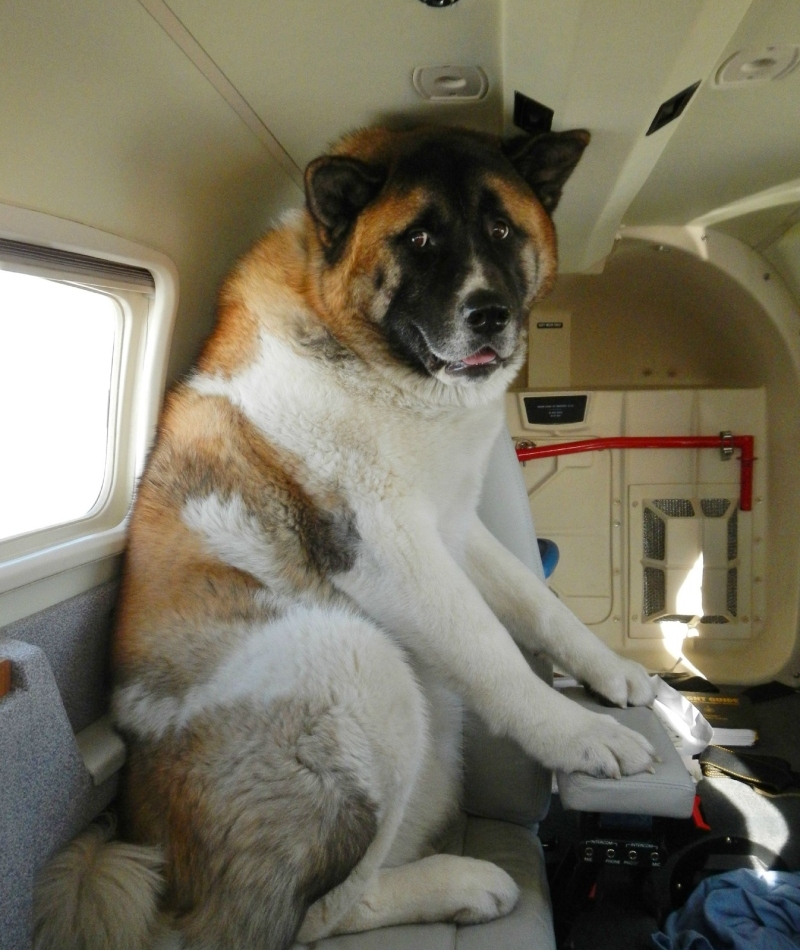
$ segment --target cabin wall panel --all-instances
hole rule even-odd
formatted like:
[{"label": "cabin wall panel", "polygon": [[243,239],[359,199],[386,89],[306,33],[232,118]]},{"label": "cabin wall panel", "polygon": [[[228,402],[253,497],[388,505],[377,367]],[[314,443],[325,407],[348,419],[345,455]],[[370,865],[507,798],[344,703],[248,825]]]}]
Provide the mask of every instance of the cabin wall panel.
[{"label": "cabin wall panel", "polygon": [[5,62],[0,77],[0,142],[0,201],[75,221],[145,244],[169,256],[179,267],[181,298],[168,375],[173,379],[185,371],[211,325],[219,283],[234,261],[286,206],[299,204],[302,194],[265,147],[189,59],[136,0],[87,0],[65,5],[48,0],[8,1],[0,13]]},{"label": "cabin wall panel", "polygon": [[[796,437],[800,406],[800,391],[796,353],[800,319],[768,263],[738,242],[709,232],[704,246],[717,266],[679,250],[677,246],[640,240],[621,241],[601,275],[565,275],[537,314],[565,310],[571,313],[570,385],[561,390],[592,392],[606,400],[614,389],[653,394],[659,411],[690,392],[763,389],[766,399],[766,438],[756,439],[756,476],[769,479],[761,503],[756,483],[756,506],[763,504],[761,542],[767,551],[764,570],[753,571],[759,578],[760,621],[750,639],[739,643],[704,637],[685,641],[687,657],[708,676],[721,682],[751,682],[779,676],[790,681],[800,670],[798,640],[798,606],[800,602],[800,516],[796,490],[800,453]],[[614,640],[612,627],[608,638],[616,648],[646,650],[642,645]],[[670,658],[651,652],[646,661],[658,669]],[[679,460],[671,457],[660,464],[662,481],[671,480],[663,475]],[[781,245],[791,264],[791,231]],[[581,456],[568,456],[562,462],[570,465]],[[659,414],[651,415],[654,429]]]}]

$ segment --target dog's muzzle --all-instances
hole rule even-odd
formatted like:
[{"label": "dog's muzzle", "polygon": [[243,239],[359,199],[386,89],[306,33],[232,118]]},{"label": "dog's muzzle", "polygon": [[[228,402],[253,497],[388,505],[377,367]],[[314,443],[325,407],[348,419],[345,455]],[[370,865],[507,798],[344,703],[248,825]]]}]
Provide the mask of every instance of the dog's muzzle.
[{"label": "dog's muzzle", "polygon": [[517,337],[512,328],[512,310],[503,296],[495,291],[482,289],[472,293],[461,307],[462,333],[461,347],[468,355],[447,364],[448,372],[458,374],[484,367],[488,369],[505,361],[513,352]]}]

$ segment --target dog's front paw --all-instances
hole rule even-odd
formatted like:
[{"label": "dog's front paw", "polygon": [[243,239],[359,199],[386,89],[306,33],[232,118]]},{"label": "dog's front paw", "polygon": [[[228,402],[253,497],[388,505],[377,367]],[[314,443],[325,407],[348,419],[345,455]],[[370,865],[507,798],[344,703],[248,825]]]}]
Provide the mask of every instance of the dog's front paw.
[{"label": "dog's front paw", "polygon": [[589,673],[583,677],[587,685],[617,706],[624,707],[628,705],[639,706],[652,706],[655,699],[657,677],[649,675],[645,669],[638,663],[611,654],[599,663],[595,663]]},{"label": "dog's front paw", "polygon": [[635,774],[647,771],[653,772],[656,753],[649,741],[641,734],[622,725],[610,716],[592,713],[587,713],[586,719],[582,719],[581,728],[568,738],[563,748],[564,765],[558,765],[559,771],[582,772],[601,777],[619,778],[623,775]]},{"label": "dog's front paw", "polygon": [[462,859],[459,871],[458,886],[453,888],[460,906],[454,909],[451,919],[458,924],[472,924],[486,922],[508,914],[515,906],[519,897],[519,888],[511,877],[499,867],[489,862],[476,859]]}]

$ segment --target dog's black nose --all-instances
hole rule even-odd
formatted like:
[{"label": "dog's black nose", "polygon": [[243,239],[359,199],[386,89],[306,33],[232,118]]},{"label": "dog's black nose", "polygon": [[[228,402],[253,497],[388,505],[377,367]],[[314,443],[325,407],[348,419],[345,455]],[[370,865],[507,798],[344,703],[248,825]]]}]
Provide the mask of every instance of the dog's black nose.
[{"label": "dog's black nose", "polygon": [[467,322],[472,330],[483,335],[490,336],[504,329],[510,318],[510,314],[507,308],[501,305],[493,305],[472,310],[467,315]]},{"label": "dog's black nose", "polygon": [[465,303],[464,312],[466,323],[473,331],[482,336],[489,337],[503,330],[509,322],[511,316],[509,308],[498,295],[490,291],[482,290],[474,293]]}]

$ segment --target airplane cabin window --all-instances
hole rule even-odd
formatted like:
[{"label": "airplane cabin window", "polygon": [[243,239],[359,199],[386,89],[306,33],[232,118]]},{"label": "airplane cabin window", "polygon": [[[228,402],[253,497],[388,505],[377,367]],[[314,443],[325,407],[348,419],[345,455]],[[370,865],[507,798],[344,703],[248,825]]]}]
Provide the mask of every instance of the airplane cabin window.
[{"label": "airplane cabin window", "polygon": [[115,372],[115,354],[119,353],[123,327],[122,305],[111,294],[27,274],[0,271],[0,403],[7,408],[0,418],[0,444],[9,463],[0,468],[0,539],[10,538],[84,518],[103,503],[111,474],[116,417],[112,388],[120,375]]},{"label": "airplane cabin window", "polygon": [[165,387],[170,337],[178,300],[177,270],[170,260],[152,249],[73,222],[0,204],[0,503],[0,621],[11,622],[105,581],[117,575],[136,483],[144,465]]}]

